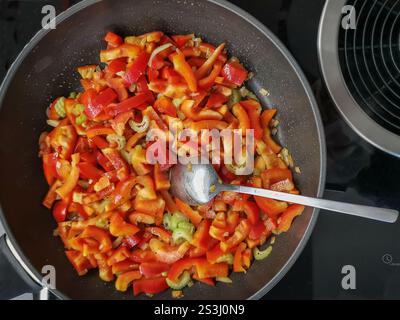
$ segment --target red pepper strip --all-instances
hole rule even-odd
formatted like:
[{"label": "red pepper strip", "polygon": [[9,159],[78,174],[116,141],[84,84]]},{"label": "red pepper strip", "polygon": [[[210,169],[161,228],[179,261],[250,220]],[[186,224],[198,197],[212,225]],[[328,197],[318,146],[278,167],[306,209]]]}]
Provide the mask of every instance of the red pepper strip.
[{"label": "red pepper strip", "polygon": [[129,221],[133,224],[137,224],[141,223],[146,224],[155,224],[155,217],[154,215],[136,211],[135,211],[129,215]]},{"label": "red pepper strip", "polygon": [[110,267],[111,266],[117,263],[125,260],[129,258],[130,256],[130,252],[127,247],[123,246],[121,246],[115,250],[114,249],[112,253],[107,259],[107,263]]},{"label": "red pepper strip", "polygon": [[134,187],[136,183],[136,178],[132,177],[128,179],[127,180],[118,182],[118,183],[115,189],[112,193],[110,197],[110,202],[106,207],[107,211],[112,210],[119,206],[123,204],[131,198],[131,191],[133,187]]},{"label": "red pepper strip", "polygon": [[139,295],[141,293],[151,294],[155,294],[159,293],[168,289],[169,287],[164,277],[157,277],[159,278],[154,278],[137,280],[133,282],[133,291],[135,296]]},{"label": "red pepper strip", "polygon": [[190,65],[186,62],[184,54],[180,51],[177,51],[169,56],[169,57],[172,62],[174,66],[174,69],[184,78],[187,83],[190,90],[190,91],[195,92],[197,91],[197,81],[192,69]]},{"label": "red pepper strip", "polygon": [[224,256],[228,253],[231,253],[229,252],[225,252],[220,248],[220,244],[218,242],[212,249],[207,251],[206,255],[207,261],[211,263],[212,264],[218,263],[218,260]]},{"label": "red pepper strip", "polygon": [[178,198],[176,198],[175,201],[178,208],[193,224],[197,227],[200,223],[203,218],[202,217],[197,210],[192,209],[189,205],[182,201]]},{"label": "red pepper strip", "polygon": [[148,116],[150,120],[154,120],[158,127],[162,130],[168,130],[168,126],[165,123],[160,117],[154,109],[153,107],[149,106],[144,110],[142,112],[143,116]]},{"label": "red pepper strip", "polygon": [[239,123],[239,129],[241,129],[243,135],[246,134],[246,130],[251,128],[250,120],[248,115],[245,110],[241,105],[242,104],[238,103],[233,106],[232,111],[236,118],[238,119]]},{"label": "red pepper strip", "polygon": [[259,221],[258,223],[252,225],[249,235],[249,239],[253,240],[257,240],[266,233],[267,229],[264,222],[263,221]]},{"label": "red pepper strip", "polygon": [[178,47],[181,47],[185,45],[186,43],[194,38],[194,34],[188,34],[186,35],[173,35],[172,38],[174,42],[175,42]]},{"label": "red pepper strip", "polygon": [[165,172],[161,171],[160,166],[158,163],[154,165],[154,171],[153,173],[154,177],[155,187],[157,191],[166,190],[168,190],[170,187],[169,175]]},{"label": "red pepper strip", "polygon": [[212,239],[211,238],[209,234],[210,227],[211,225],[211,221],[207,219],[201,221],[196,230],[194,234],[192,239],[191,244],[196,247],[207,250],[209,247]]},{"label": "red pepper strip", "polygon": [[159,198],[152,200],[141,198],[137,196],[134,201],[134,209],[142,213],[147,214],[152,216],[156,225],[160,225],[162,222],[163,214],[165,206],[165,202],[163,199]]},{"label": "red pepper strip", "polygon": [[214,85],[215,81],[219,74],[222,68],[222,63],[221,63],[217,61],[213,66],[211,71],[209,75],[203,78],[198,81],[198,85],[202,88],[209,89]]},{"label": "red pepper strip", "polygon": [[180,210],[177,207],[175,202],[169,192],[165,190],[163,190],[160,192],[162,197],[165,202],[166,210],[167,208],[168,212],[172,214]]},{"label": "red pepper strip", "polygon": [[107,148],[102,150],[103,153],[112,164],[114,167],[118,172],[118,176],[120,180],[124,180],[128,174],[129,172],[129,167],[128,165],[117,150],[112,148]]},{"label": "red pepper strip", "polygon": [[138,79],[137,84],[137,91],[138,93],[142,92],[146,92],[149,91],[148,86],[147,80],[145,75],[143,75]]},{"label": "red pepper strip", "polygon": [[107,148],[109,145],[109,143],[103,138],[99,136],[94,136],[94,137],[89,139],[97,148],[102,149]]},{"label": "red pepper strip", "polygon": [[208,108],[219,108],[229,100],[227,96],[223,95],[224,94],[217,92],[215,92],[210,95],[210,96],[205,107]]},{"label": "red pepper strip", "polygon": [[171,232],[168,231],[161,227],[147,227],[146,230],[147,231],[154,235],[158,237],[163,241],[167,243],[169,243],[171,240],[172,235]]},{"label": "red pepper strip", "polygon": [[112,273],[118,275],[129,271],[138,270],[139,266],[138,264],[134,262],[130,259],[126,259],[126,260],[116,263],[112,265]]},{"label": "red pepper strip", "polygon": [[51,208],[53,204],[56,200],[58,196],[56,192],[56,190],[60,187],[61,183],[59,180],[56,180],[50,188],[47,193],[42,203],[44,206],[50,209],[52,209]]},{"label": "red pepper strip", "polygon": [[116,93],[119,101],[122,101],[128,98],[129,96],[128,92],[126,88],[122,79],[120,78],[112,78],[108,80],[107,83]]},{"label": "red pepper strip", "polygon": [[232,61],[225,64],[222,70],[222,74],[225,79],[230,82],[238,86],[242,86],[243,82],[247,79],[248,74],[247,71],[239,62],[235,61]]},{"label": "red pepper strip", "polygon": [[250,201],[244,200],[237,200],[234,205],[234,207],[238,206],[240,208],[239,211],[244,211],[247,216],[247,218],[251,224],[256,224],[259,220],[259,209],[256,203]]},{"label": "red pepper strip", "polygon": [[71,125],[65,125],[61,122],[56,128],[52,130],[48,136],[50,140],[50,144],[54,150],[58,153],[61,159],[69,160],[70,157],[74,149],[76,142],[77,138],[77,134],[75,128]]},{"label": "red pepper strip", "polygon": [[271,185],[284,180],[288,179],[289,181],[293,181],[292,173],[291,170],[287,169],[276,168],[272,168],[266,170],[261,173],[261,178],[263,183],[263,187],[266,188],[270,188]]},{"label": "red pepper strip", "polygon": [[112,128],[114,129],[117,134],[118,135],[123,136],[124,134],[126,124],[134,115],[133,116],[133,111],[128,111],[130,112],[121,113],[117,115],[114,119],[110,120]]},{"label": "red pepper strip", "polygon": [[235,252],[233,266],[233,271],[236,272],[243,272],[247,271],[243,268],[242,259],[242,254],[243,252],[246,248],[246,244],[242,242],[243,243],[240,243]]},{"label": "red pepper strip", "polygon": [[99,252],[107,252],[111,250],[112,248],[112,242],[108,232],[103,229],[99,228],[95,226],[87,226],[84,230],[80,236],[80,238],[91,238],[97,241],[98,245],[98,248]]},{"label": "red pepper strip", "polygon": [[225,44],[223,43],[217,47],[211,55],[205,62],[195,73],[195,75],[197,79],[201,79],[205,77],[209,72],[210,71],[217,60],[219,56],[222,52],[225,46]]},{"label": "red pepper strip", "polygon": [[[140,229],[135,225],[125,222],[122,216],[118,213],[115,213],[111,216],[110,221],[110,226],[109,230],[112,235],[116,237],[121,237],[119,236],[126,237],[132,236],[134,235],[140,231]],[[117,188],[118,190],[118,185]]]},{"label": "red pepper strip", "polygon": [[115,281],[115,286],[117,290],[123,292],[127,291],[128,288],[130,284],[131,283],[135,280],[137,280],[141,278],[142,276],[140,272],[139,271],[131,270],[133,271],[128,271],[123,273],[118,276],[116,282]]},{"label": "red pepper strip", "polygon": [[93,268],[93,267],[89,260],[85,257],[83,255],[81,252],[73,250],[67,250],[69,251],[65,251],[66,256],[77,272],[79,276],[81,276],[85,275],[88,271],[88,270]]},{"label": "red pepper strip", "polygon": [[112,75],[114,75],[119,72],[124,71],[125,71],[126,67],[126,61],[127,59],[123,57],[124,58],[119,58],[111,61],[108,65],[106,69],[106,72]]},{"label": "red pepper strip", "polygon": [[140,77],[145,73],[150,56],[146,51],[142,51],[136,58],[133,63],[127,70],[123,78],[125,82],[126,82],[130,85],[137,82]]},{"label": "red pepper strip", "polygon": [[79,161],[79,154],[72,154],[71,170],[66,180],[63,185],[56,190],[56,192],[62,199],[66,200],[77,184],[77,183],[79,179],[79,169],[78,165]]},{"label": "red pepper strip", "polygon": [[212,264],[208,262],[206,258],[184,258],[174,263],[170,269],[167,277],[172,281],[176,282],[184,271],[192,269],[194,266],[196,269],[197,275],[199,279],[219,277],[228,277],[228,264],[224,263],[220,263]]},{"label": "red pepper strip", "polygon": [[113,170],[114,168],[112,164],[108,158],[99,151],[96,153],[96,157],[97,161],[104,170],[108,172]]},{"label": "red pepper strip", "polygon": [[97,125],[87,130],[86,135],[87,133],[87,137],[91,139],[99,135],[104,135],[115,134],[115,131],[110,127],[103,126],[101,125]]},{"label": "red pepper strip", "polygon": [[126,237],[124,237],[123,242],[123,244],[127,246],[127,247],[131,249],[137,245],[141,242],[142,238],[140,235],[141,234],[134,234],[134,235]]},{"label": "red pepper strip", "polygon": [[283,232],[284,232],[288,231],[292,223],[293,219],[297,216],[301,215],[305,208],[303,205],[293,204],[286,209],[278,219],[278,231]]},{"label": "red pepper strip", "polygon": [[99,272],[99,277],[104,281],[109,282],[113,280],[114,278],[111,267],[107,264],[107,255],[102,253],[94,254],[97,261]]},{"label": "red pepper strip", "polygon": [[281,151],[282,147],[274,141],[271,135],[271,130],[269,129],[270,123],[272,119],[275,115],[277,111],[276,109],[266,109],[261,113],[260,122],[261,120],[261,125],[264,129],[263,133],[263,137],[262,137],[265,143],[270,147],[273,152],[277,154]]},{"label": "red pepper strip", "polygon": [[213,278],[206,278],[200,279],[198,275],[195,272],[192,276],[192,278],[198,281],[206,284],[211,286],[215,286],[215,282]]},{"label": "red pepper strip", "polygon": [[191,247],[189,251],[189,255],[187,255],[191,258],[194,258],[201,257],[206,255],[207,249],[205,249],[197,247]]},{"label": "red pepper strip", "polygon": [[250,121],[250,125],[253,130],[254,128],[254,137],[257,139],[261,139],[263,134],[263,132],[260,121],[261,107],[260,103],[254,100],[248,100],[244,101],[239,102],[245,109],[248,115]]},{"label": "red pepper strip", "polygon": [[190,245],[187,241],[178,246],[173,246],[166,243],[157,239],[158,238],[152,238],[149,243],[150,248],[155,255],[158,261],[166,263],[171,264],[183,258],[188,250],[190,249]]},{"label": "red pepper strip", "polygon": [[103,171],[99,169],[91,163],[87,162],[82,162],[78,164],[80,176],[84,178],[89,179],[98,180],[104,173]]},{"label": "red pepper strip", "polygon": [[195,110],[195,101],[193,100],[186,100],[181,104],[181,108],[180,106],[182,112],[186,117],[196,121],[207,120],[222,120],[223,116],[218,112],[210,109],[202,109],[198,111]]},{"label": "red pepper strip", "polygon": [[196,131],[199,131],[203,129],[208,129],[210,130],[215,128],[219,130],[222,130],[228,127],[228,123],[224,122],[226,121],[216,120],[200,120],[202,121],[197,121],[190,124],[190,128]]},{"label": "red pepper strip", "polygon": [[58,201],[55,205],[53,209],[53,216],[57,222],[61,222],[65,221],[67,213],[67,211],[68,203],[64,201]]},{"label": "red pepper strip", "polygon": [[49,185],[52,185],[58,175],[57,172],[56,166],[58,158],[58,154],[56,153],[52,153],[50,154],[44,154],[43,157],[43,168],[46,180]]},{"label": "red pepper strip", "polygon": [[251,226],[250,222],[246,219],[242,220],[236,228],[233,235],[229,238],[225,240],[220,243],[221,249],[226,252],[230,249],[237,245],[244,240],[245,240],[248,235],[250,231]]},{"label": "red pepper strip", "polygon": [[135,263],[152,262],[157,261],[155,254],[150,250],[147,250],[137,249],[132,252],[130,257],[132,261],[137,262]]},{"label": "red pepper strip", "polygon": [[106,106],[118,98],[118,96],[116,92],[111,88],[107,88],[99,93],[94,99],[94,101],[90,104],[86,105],[85,112],[85,113],[89,119],[95,119],[102,111]]},{"label": "red pepper strip", "polygon": [[117,47],[121,45],[123,43],[123,39],[118,35],[112,32],[107,32],[107,33],[104,39],[109,45],[113,47]]},{"label": "red pepper strip", "polygon": [[116,115],[120,113],[127,112],[139,107],[145,103],[147,102],[151,102],[153,98],[153,96],[151,92],[142,92],[121,102],[115,106],[112,107],[108,110],[105,111],[108,113],[112,113],[110,114]]},{"label": "red pepper strip", "polygon": [[162,262],[144,262],[140,264],[139,269],[141,274],[146,277],[152,277],[159,276],[164,272],[168,272],[170,265],[167,264]]},{"label": "red pepper strip", "polygon": [[155,101],[154,107],[159,113],[163,113],[176,118],[177,116],[176,108],[175,107],[172,102],[170,98],[167,97],[162,95],[162,96]]}]

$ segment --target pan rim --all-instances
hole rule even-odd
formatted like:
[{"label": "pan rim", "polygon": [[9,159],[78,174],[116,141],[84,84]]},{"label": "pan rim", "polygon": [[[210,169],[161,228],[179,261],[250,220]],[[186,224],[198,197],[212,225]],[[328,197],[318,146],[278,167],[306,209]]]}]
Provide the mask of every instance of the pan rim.
[{"label": "pan rim", "polygon": [[[255,27],[262,35],[270,40],[286,59],[299,79],[310,103],[316,126],[320,150],[320,172],[316,197],[321,197],[324,191],[326,174],[326,146],[324,129],[319,109],[310,85],[299,65],[292,55],[282,42],[264,25],[254,17],[234,4],[224,0],[205,0],[233,13],[244,19],[248,23]],[[309,223],[301,239],[291,255],[277,274],[259,290],[246,299],[250,300],[259,299],[273,288],[286,274],[301,254],[310,237],[316,223],[318,217],[319,209],[313,209]],[[0,87],[0,112],[2,107],[4,98],[10,83],[19,67],[26,57],[39,42],[52,29],[44,29],[42,28],[31,38],[18,55],[7,72],[3,81]],[[6,236],[8,237],[20,259],[24,264],[22,267],[28,268],[36,278],[35,280],[41,279],[41,275],[31,263],[19,246],[5,218],[1,203],[0,206],[0,220],[4,227]],[[85,8],[103,0],[83,0],[57,15],[55,19],[57,25],[61,23],[69,17]],[[72,299],[57,289],[50,289],[51,292],[61,299]]]}]

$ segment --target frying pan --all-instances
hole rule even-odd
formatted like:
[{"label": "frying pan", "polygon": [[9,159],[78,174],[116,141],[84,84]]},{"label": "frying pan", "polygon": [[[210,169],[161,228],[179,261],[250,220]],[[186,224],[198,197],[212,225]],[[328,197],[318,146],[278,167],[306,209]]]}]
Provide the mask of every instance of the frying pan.
[{"label": "frying pan", "polygon": [[[57,26],[55,30],[42,30],[27,44],[10,69],[2,85],[0,95],[0,175],[2,179],[0,186],[1,217],[8,239],[1,241],[2,250],[11,262],[17,255],[19,262],[13,265],[20,273],[28,272],[34,279],[40,279],[43,265],[53,265],[56,271],[56,288],[51,291],[60,298],[86,299],[130,299],[134,297],[130,291],[124,294],[116,291],[113,283],[104,283],[98,277],[97,272],[93,271],[80,278],[66,259],[61,241],[52,235],[56,225],[50,211],[42,206],[41,202],[48,188],[42,173],[41,162],[38,156],[38,137],[46,128],[45,110],[52,98],[79,89],[79,82],[75,68],[80,65],[99,62],[98,53],[104,46],[102,39],[106,31],[112,30],[123,35],[136,34],[159,30],[172,34],[194,33],[215,44],[226,42],[229,54],[237,57],[255,74],[248,86],[257,93],[261,87],[269,90],[270,96],[260,96],[264,106],[278,107],[280,124],[278,139],[291,151],[302,173],[294,178],[303,194],[313,196],[322,196],[325,177],[325,142],[320,116],[309,85],[297,64],[278,39],[258,21],[237,7],[225,1],[163,0],[106,0],[102,1],[88,0],[79,3],[57,17]],[[311,233],[317,217],[317,210],[307,208],[288,233],[279,236],[269,258],[254,264],[246,275],[233,274],[233,284],[219,284],[214,288],[197,282],[193,288],[185,290],[185,299],[235,299],[260,298],[280,280],[299,256]],[[170,291],[156,296],[160,299],[170,299]],[[147,299],[143,294],[137,299]],[[13,247],[13,255],[7,249]]]}]

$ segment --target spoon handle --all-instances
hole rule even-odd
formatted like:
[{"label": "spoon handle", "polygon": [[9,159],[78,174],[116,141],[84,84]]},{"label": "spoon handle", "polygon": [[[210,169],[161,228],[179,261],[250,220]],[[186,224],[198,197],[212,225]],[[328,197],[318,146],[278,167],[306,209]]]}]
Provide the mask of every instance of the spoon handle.
[{"label": "spoon handle", "polygon": [[310,197],[263,189],[251,187],[234,185],[222,184],[220,191],[231,191],[258,196],[265,197],[277,200],[284,201],[327,210],[367,218],[384,222],[393,223],[398,219],[398,211],[390,209],[361,205],[347,203]]}]

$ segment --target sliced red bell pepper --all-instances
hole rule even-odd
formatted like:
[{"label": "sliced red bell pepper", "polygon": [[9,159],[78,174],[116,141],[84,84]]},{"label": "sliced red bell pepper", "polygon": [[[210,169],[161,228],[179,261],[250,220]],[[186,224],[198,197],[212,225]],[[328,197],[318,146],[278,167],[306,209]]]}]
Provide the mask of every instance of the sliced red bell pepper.
[{"label": "sliced red bell pepper", "polygon": [[156,255],[150,250],[147,250],[137,249],[132,252],[130,257],[132,261],[136,262],[134,263],[152,262],[157,261]]},{"label": "sliced red bell pepper", "polygon": [[295,217],[301,215],[305,208],[305,206],[296,204],[292,204],[286,209],[278,219],[278,231],[283,232],[284,232],[288,231]]},{"label": "sliced red bell pepper", "polygon": [[251,224],[247,219],[243,220],[242,220],[236,228],[232,236],[226,240],[225,240],[220,243],[221,249],[226,252],[233,247],[237,245],[244,240],[245,240],[249,233],[250,232]]},{"label": "sliced red bell pepper", "polygon": [[70,157],[74,149],[77,138],[77,134],[74,127],[71,125],[64,125],[60,123],[53,131],[49,133],[50,144],[55,151],[55,152],[59,154],[60,158],[64,159],[69,160]]},{"label": "sliced red bell pepper", "polygon": [[260,220],[258,223],[252,225],[249,235],[249,238],[252,240],[257,240],[261,238],[261,236],[266,235],[266,234],[268,231],[264,222]]},{"label": "sliced red bell pepper", "polygon": [[193,236],[191,243],[193,246],[204,249],[208,249],[212,240],[209,234],[209,232],[211,224],[211,220],[205,219],[201,221],[196,230]]},{"label": "sliced red bell pepper", "polygon": [[293,182],[293,178],[292,173],[290,169],[276,168],[272,168],[264,171],[260,175],[262,179],[264,189],[265,188],[270,188],[271,185],[281,181],[283,181],[287,179]]},{"label": "sliced red bell pepper", "polygon": [[138,79],[137,84],[137,91],[138,93],[142,92],[146,92],[149,91],[148,87],[148,83],[145,75],[143,75]]},{"label": "sliced red bell pepper", "polygon": [[193,71],[191,67],[187,62],[184,55],[181,51],[177,51],[169,56],[169,57],[172,62],[174,66],[174,68],[185,80],[188,85],[189,89],[193,92],[197,92],[197,81]]},{"label": "sliced red bell pepper", "polygon": [[85,113],[89,119],[95,119],[103,110],[106,107],[112,102],[118,98],[117,94],[113,89],[109,87],[109,88],[105,89],[98,94],[91,103],[87,104],[85,108]]},{"label": "sliced red bell pepper", "polygon": [[152,277],[160,276],[163,272],[168,272],[170,265],[162,262],[158,262],[156,261],[154,262],[144,262],[140,264],[139,269],[140,273],[147,278]]},{"label": "sliced red bell pepper", "polygon": [[165,202],[166,210],[167,208],[168,212],[172,214],[180,210],[178,208],[176,205],[176,204],[171,195],[168,191],[164,190],[163,189],[160,193],[162,197]]},{"label": "sliced red bell pepper", "polygon": [[158,98],[155,102],[154,107],[158,112],[166,114],[173,117],[177,117],[177,113],[176,109],[171,100],[171,99],[163,95],[162,96]]},{"label": "sliced red bell pepper", "polygon": [[211,94],[207,102],[206,107],[207,108],[218,108],[227,102],[228,102],[228,97],[219,92],[215,92]]},{"label": "sliced red bell pepper", "polygon": [[115,189],[112,193],[110,197],[110,202],[106,207],[107,210],[112,210],[123,204],[131,198],[131,191],[133,187],[134,187],[136,183],[136,178],[135,180],[134,176],[123,181],[118,182],[118,183]]},{"label": "sliced red bell pepper", "polygon": [[166,290],[170,287],[168,285],[166,282],[166,278],[162,277],[157,277],[159,278],[153,278],[137,280],[133,282],[133,291],[135,296],[139,295],[141,293],[152,294],[156,294]]},{"label": "sliced red bell pepper", "polygon": [[142,51],[136,58],[133,63],[127,70],[123,78],[125,82],[126,82],[130,85],[137,82],[140,77],[145,73],[150,56],[146,51]]},{"label": "sliced red bell pepper", "polygon": [[186,35],[173,35],[172,38],[173,40],[179,48],[184,46],[186,43],[194,38],[194,34],[188,34]]},{"label": "sliced red bell pepper", "polygon": [[158,163],[154,165],[154,173],[153,171],[155,187],[157,191],[166,190],[167,190],[170,188],[170,184],[169,177],[168,173],[164,171],[161,171],[160,166]]},{"label": "sliced red bell pepper", "polygon": [[[116,212],[111,216],[110,221],[110,225],[109,230],[112,235],[116,237],[129,237],[134,235],[140,231],[140,229],[135,225],[125,222],[123,218],[120,213]],[[123,200],[120,202],[124,203]],[[118,190],[118,185],[117,188]]]},{"label": "sliced red bell pepper", "polygon": [[234,255],[233,270],[235,272],[243,272],[247,271],[243,268],[242,258],[242,254],[243,252],[246,248],[246,244],[242,242],[238,245]]},{"label": "sliced red bell pepper", "polygon": [[87,258],[83,256],[81,252],[73,250],[66,250],[65,253],[68,259],[73,266],[74,268],[77,272],[79,276],[85,275],[88,271],[88,270],[93,268],[92,264],[90,262]]},{"label": "sliced red bell pepper", "polygon": [[66,200],[70,195],[77,184],[77,183],[79,179],[79,169],[78,165],[79,161],[79,154],[73,154],[72,156],[71,169],[69,174],[63,185],[59,187],[56,191],[56,192],[62,199]]},{"label": "sliced red bell pepper", "polygon": [[140,272],[135,270],[131,270],[133,271],[128,271],[118,275],[116,282],[115,281],[115,286],[117,290],[123,292],[127,291],[128,288],[131,283],[135,280],[142,278],[142,276]]},{"label": "sliced red bell pepper", "polygon": [[238,86],[242,86],[243,82],[247,79],[248,75],[247,71],[239,62],[235,61],[230,61],[223,66],[222,73],[223,77],[228,81]]},{"label": "sliced red bell pepper", "polygon": [[235,116],[239,122],[239,129],[241,129],[243,135],[246,134],[246,130],[251,129],[251,126],[249,117],[247,113],[240,103],[238,103],[234,105],[232,109],[232,112]]},{"label": "sliced red bell pepper", "polygon": [[212,53],[210,56],[199,69],[196,70],[195,75],[196,79],[201,79],[205,77],[209,72],[210,71],[222,52],[225,46],[225,44],[223,43],[217,47]]},{"label": "sliced red bell pepper", "polygon": [[44,154],[42,158],[43,162],[43,168],[46,180],[49,185],[52,185],[55,180],[58,176],[56,166],[58,158],[58,154],[56,153],[50,153],[48,154]]},{"label": "sliced red bell pepper", "polygon": [[115,106],[113,106],[108,109],[106,109],[106,112],[111,114],[115,116],[117,114],[130,111],[143,105],[144,103],[149,102],[149,103],[154,99],[152,93],[150,92],[142,92],[121,102]]},{"label": "sliced red bell pepper", "polygon": [[243,106],[247,113],[250,121],[250,127],[255,130],[254,131],[254,135],[255,139],[261,139],[263,134],[263,132],[260,121],[261,107],[260,103],[255,100],[245,100],[247,101],[242,101],[239,103]]},{"label": "sliced red bell pepper", "polygon": [[104,173],[103,171],[99,169],[91,163],[87,162],[82,162],[78,164],[80,176],[84,178],[89,179],[98,180]]},{"label": "sliced red bell pepper", "polygon": [[210,89],[215,83],[215,81],[219,74],[222,68],[222,62],[221,64],[218,60],[213,66],[211,71],[209,75],[199,80],[198,83],[199,87],[203,88],[204,89]]},{"label": "sliced red bell pepper", "polygon": [[86,135],[87,133],[87,137],[91,139],[99,135],[104,135],[115,134],[115,131],[111,127],[100,125],[96,125],[87,130]]},{"label": "sliced red bell pepper", "polygon": [[116,249],[112,251],[111,255],[107,258],[107,264],[110,266],[123,261],[129,258],[130,256],[130,252],[127,247],[123,246],[121,246]]},{"label": "sliced red bell pepper", "polygon": [[197,210],[192,209],[189,205],[182,201],[178,198],[176,198],[175,201],[178,208],[184,215],[188,217],[191,222],[196,226],[198,226],[203,218],[202,217]]},{"label": "sliced red bell pepper", "polygon": [[186,253],[190,248],[190,243],[186,242],[176,246],[170,245],[166,243],[155,238],[152,238],[149,243],[150,248],[155,255],[158,261],[166,263],[171,264],[183,258]]},{"label": "sliced red bell pepper", "polygon": [[131,236],[124,237],[123,242],[123,244],[127,246],[127,247],[131,249],[137,245],[141,242],[142,238],[140,235],[140,233],[138,233]]},{"label": "sliced red bell pepper", "polygon": [[172,236],[171,232],[168,231],[161,227],[147,227],[146,230],[147,231],[154,235],[158,237],[163,241],[170,244]]},{"label": "sliced red bell pepper", "polygon": [[127,177],[129,173],[129,167],[125,160],[122,157],[118,150],[111,148],[105,148],[107,149],[102,149],[103,154],[104,154],[118,172],[118,178],[121,180],[125,180]]},{"label": "sliced red bell pepper", "polygon": [[129,96],[128,92],[126,88],[122,79],[120,78],[112,78],[107,81],[107,82],[110,87],[111,88],[115,91],[118,97],[118,99],[120,102],[128,98]]},{"label": "sliced red bell pepper", "polygon": [[256,224],[259,220],[259,209],[256,203],[246,200],[236,200],[234,206],[234,207],[239,209],[235,211],[244,211],[247,216],[247,218],[251,224]]},{"label": "sliced red bell pepper", "polygon": [[112,242],[108,232],[103,229],[99,228],[95,226],[87,226],[84,230],[80,236],[80,238],[91,238],[97,241],[98,245],[98,248],[99,252],[107,252],[111,250],[112,248]]},{"label": "sliced red bell pepper", "polygon": [[106,70],[110,75],[114,75],[119,72],[127,70],[126,69],[126,61],[127,59],[123,57],[124,58],[119,58],[111,61],[108,65],[106,69]]},{"label": "sliced red bell pepper", "polygon": [[134,262],[130,259],[126,259],[126,260],[116,263],[112,265],[112,273],[118,275],[129,271],[138,270],[139,266],[138,264]]},{"label": "sliced red bell pepper", "polygon": [[107,33],[104,39],[109,45],[113,47],[117,47],[121,45],[123,42],[123,38],[118,35],[112,32],[107,32]]}]

